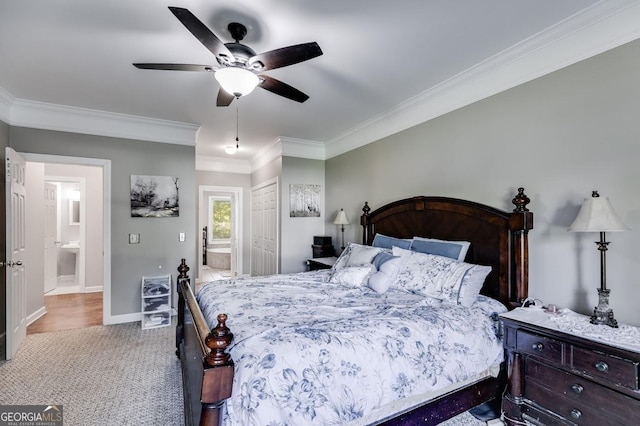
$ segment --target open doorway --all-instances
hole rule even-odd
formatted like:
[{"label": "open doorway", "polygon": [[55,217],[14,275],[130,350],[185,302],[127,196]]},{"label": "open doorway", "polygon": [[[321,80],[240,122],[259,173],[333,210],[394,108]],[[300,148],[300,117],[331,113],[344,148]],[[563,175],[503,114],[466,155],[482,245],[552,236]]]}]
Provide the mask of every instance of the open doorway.
[{"label": "open doorway", "polygon": [[[44,168],[44,246],[44,295],[50,295],[102,291],[102,283],[93,281],[94,288],[85,288],[86,254],[86,177],[77,175],[82,174],[96,175],[94,179],[90,179],[90,191],[101,191],[101,170],[93,170],[83,166],[71,166],[40,163]],[[27,161],[27,173],[34,163]],[[54,167],[56,173],[64,175],[50,175]]]},{"label": "open doorway", "polygon": [[238,276],[242,270],[242,228],[241,224],[242,212],[242,187],[231,187],[200,185],[199,190],[199,227],[200,231],[198,276],[200,282],[204,282]]},{"label": "open doorway", "polygon": [[[42,192],[32,191],[34,199],[45,203],[44,214],[40,217],[27,218],[27,228],[31,219],[34,229],[41,229],[40,237],[35,236],[33,241],[41,241],[29,255],[33,257],[29,268],[37,279],[32,279],[28,291],[30,330],[53,331],[46,323],[47,317],[64,329],[110,323],[111,288],[110,283],[110,169],[110,160],[23,153],[27,164],[37,165],[35,181],[44,188],[45,200],[37,196]],[[47,207],[46,198],[48,193],[56,193],[51,196],[58,198]],[[47,208],[56,212],[47,214]]]}]

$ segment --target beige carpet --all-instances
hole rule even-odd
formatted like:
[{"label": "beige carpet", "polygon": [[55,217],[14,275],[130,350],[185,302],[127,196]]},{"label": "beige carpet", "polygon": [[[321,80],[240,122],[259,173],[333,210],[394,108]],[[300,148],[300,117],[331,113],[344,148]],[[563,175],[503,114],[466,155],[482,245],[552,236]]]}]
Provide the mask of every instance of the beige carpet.
[{"label": "beige carpet", "polygon": [[[65,426],[121,425],[144,426],[183,426],[183,401],[179,361],[174,354],[175,337],[175,327],[142,330],[137,322],[110,326],[103,326],[28,335],[11,361],[0,361],[0,405],[63,405]],[[448,426],[484,426],[485,422],[478,421],[467,412],[442,424]]]},{"label": "beige carpet", "polygon": [[63,404],[65,426],[86,425],[183,425],[183,400],[180,375],[180,364],[174,353],[175,339],[175,327],[141,330],[139,322],[124,324],[28,335],[11,361],[0,361],[0,405],[56,405]]}]

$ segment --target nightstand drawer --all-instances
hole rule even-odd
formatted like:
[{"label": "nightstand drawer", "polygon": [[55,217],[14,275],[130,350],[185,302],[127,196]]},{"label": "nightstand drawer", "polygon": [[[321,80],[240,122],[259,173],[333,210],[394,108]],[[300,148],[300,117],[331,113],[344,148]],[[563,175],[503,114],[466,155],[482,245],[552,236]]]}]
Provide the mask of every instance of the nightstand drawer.
[{"label": "nightstand drawer", "polygon": [[[525,397],[546,407],[559,414],[554,396],[546,397],[547,393],[561,395],[568,400],[559,406],[566,411],[570,404],[569,416],[573,408],[585,413],[596,408],[600,414],[609,417],[615,417],[623,413],[623,417],[615,422],[615,424],[623,424],[636,425],[640,424],[640,401],[633,399],[585,379],[529,359],[526,365],[525,372],[526,376]],[[538,395],[541,387],[547,390],[543,396]],[[527,389],[530,385],[533,389]],[[542,400],[548,401],[542,404]],[[548,389],[553,389],[552,393]]]},{"label": "nightstand drawer", "polygon": [[[542,407],[553,412],[577,425],[591,425],[595,426],[614,425],[623,425],[617,419],[613,420],[604,412],[600,411],[598,406],[591,407],[587,405],[569,399],[556,394],[554,389],[550,389],[542,385],[535,381],[529,380],[525,387],[524,397],[529,400]],[[626,423],[629,425],[634,425],[637,423]]]},{"label": "nightstand drawer", "polygon": [[619,384],[633,390],[638,390],[638,363],[630,360],[577,347],[572,347],[572,367],[577,370],[591,376],[602,378],[614,384]]},{"label": "nightstand drawer", "polygon": [[521,330],[518,330],[516,336],[516,349],[521,352],[527,353],[559,364],[562,360],[562,353],[563,343],[559,341],[543,336]]}]

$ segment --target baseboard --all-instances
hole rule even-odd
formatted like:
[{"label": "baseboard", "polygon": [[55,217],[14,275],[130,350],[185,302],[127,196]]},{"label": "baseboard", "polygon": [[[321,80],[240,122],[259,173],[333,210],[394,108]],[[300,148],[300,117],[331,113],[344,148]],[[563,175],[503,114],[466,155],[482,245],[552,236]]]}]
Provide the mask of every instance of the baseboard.
[{"label": "baseboard", "polygon": [[111,325],[132,322],[141,321],[142,316],[141,313],[132,313],[128,314],[114,315],[107,317],[103,316],[103,325]]},{"label": "baseboard", "polygon": [[84,292],[87,293],[98,292],[102,292],[103,290],[103,286],[85,286],[85,288]]},{"label": "baseboard", "polygon": [[34,322],[43,316],[47,313],[46,309],[44,306],[40,308],[35,312],[27,316],[26,321],[28,326]]}]

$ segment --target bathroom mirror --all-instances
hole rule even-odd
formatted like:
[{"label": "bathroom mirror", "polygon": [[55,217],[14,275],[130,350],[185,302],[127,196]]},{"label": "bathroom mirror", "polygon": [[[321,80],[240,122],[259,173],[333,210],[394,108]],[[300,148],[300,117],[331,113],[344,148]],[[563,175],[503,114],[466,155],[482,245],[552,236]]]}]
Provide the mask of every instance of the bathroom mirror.
[{"label": "bathroom mirror", "polygon": [[80,201],[74,200],[69,200],[69,225],[79,225],[80,223]]}]

